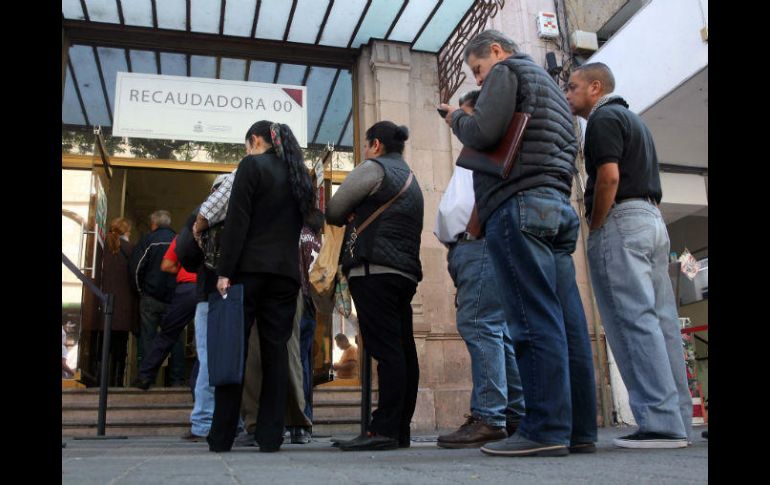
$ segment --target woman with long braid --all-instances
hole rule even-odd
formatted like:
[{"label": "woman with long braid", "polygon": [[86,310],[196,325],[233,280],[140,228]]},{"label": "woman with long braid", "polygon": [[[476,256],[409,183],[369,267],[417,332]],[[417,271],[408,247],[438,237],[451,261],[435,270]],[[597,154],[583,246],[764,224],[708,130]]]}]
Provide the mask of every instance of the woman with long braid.
[{"label": "woman with long braid", "polygon": [[[224,296],[231,284],[244,284],[245,341],[248,341],[251,324],[256,317],[260,342],[263,378],[255,438],[261,452],[277,452],[283,441],[284,419],[288,389],[288,363],[287,342],[290,338],[300,282],[299,277],[298,242],[303,222],[315,208],[315,192],[296,139],[288,126],[259,120],[248,131],[245,138],[246,157],[241,160],[234,179],[221,240],[221,251],[217,271],[217,290]],[[217,452],[230,451],[236,434],[243,383],[216,386],[213,421],[208,438],[209,450]]]}]

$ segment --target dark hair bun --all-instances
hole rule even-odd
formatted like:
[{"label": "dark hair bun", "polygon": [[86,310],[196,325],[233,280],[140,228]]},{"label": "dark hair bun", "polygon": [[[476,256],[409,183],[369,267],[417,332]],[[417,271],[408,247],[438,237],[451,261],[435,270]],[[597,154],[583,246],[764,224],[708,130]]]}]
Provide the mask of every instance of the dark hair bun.
[{"label": "dark hair bun", "polygon": [[393,138],[397,141],[404,141],[408,140],[409,136],[409,132],[408,128],[404,125],[403,125],[396,127],[395,133]]}]

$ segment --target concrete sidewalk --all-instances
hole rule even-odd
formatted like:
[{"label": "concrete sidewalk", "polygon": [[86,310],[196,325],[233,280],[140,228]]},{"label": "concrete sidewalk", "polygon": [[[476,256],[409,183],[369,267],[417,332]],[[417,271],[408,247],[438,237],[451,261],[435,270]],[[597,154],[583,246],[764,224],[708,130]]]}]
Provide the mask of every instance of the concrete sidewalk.
[{"label": "concrete sidewalk", "polygon": [[235,448],[229,453],[210,453],[206,443],[188,443],[176,438],[132,438],[120,440],[81,440],[65,439],[66,447],[62,449],[62,484],[169,484],[191,485],[200,484],[300,484],[325,485],[370,484],[500,484],[504,483],[531,484],[581,484],[702,484],[708,481],[708,441],[700,437],[703,427],[697,427],[692,447],[674,450],[633,450],[617,448],[612,443],[612,438],[632,432],[635,428],[601,428],[597,454],[549,458],[511,458],[486,456],[477,449],[449,450],[436,447],[435,442],[413,442],[410,449],[375,452],[343,452],[330,447],[329,438],[317,438],[309,445],[284,445],[279,453],[259,453],[255,447]]}]

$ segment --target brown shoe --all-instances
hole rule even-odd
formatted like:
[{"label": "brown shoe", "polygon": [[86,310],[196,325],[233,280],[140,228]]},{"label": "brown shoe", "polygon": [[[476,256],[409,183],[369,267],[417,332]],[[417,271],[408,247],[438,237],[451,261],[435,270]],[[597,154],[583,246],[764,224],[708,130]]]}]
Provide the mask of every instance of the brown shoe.
[{"label": "brown shoe", "polygon": [[206,437],[193,434],[192,432],[189,432],[180,437],[182,438],[180,439],[190,442],[201,442],[206,440]]},{"label": "brown shoe", "polygon": [[458,430],[450,434],[439,436],[437,442],[438,447],[455,449],[460,448],[478,448],[489,442],[501,440],[508,437],[505,427],[491,427],[479,419],[471,415],[466,415],[467,421],[457,429]]}]

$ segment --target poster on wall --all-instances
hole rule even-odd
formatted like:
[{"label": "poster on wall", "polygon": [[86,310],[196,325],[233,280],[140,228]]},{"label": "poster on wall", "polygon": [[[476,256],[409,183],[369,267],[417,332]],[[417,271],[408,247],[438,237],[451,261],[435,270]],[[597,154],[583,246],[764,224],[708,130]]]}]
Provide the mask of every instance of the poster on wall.
[{"label": "poster on wall", "polygon": [[104,243],[106,233],[107,198],[100,179],[95,173],[94,175],[94,185],[96,189],[96,213],[95,217],[97,238],[98,242],[103,249]]},{"label": "poster on wall", "polygon": [[252,124],[261,120],[268,120],[289,125],[302,148],[307,146],[307,94],[305,86],[300,86],[191,77],[117,72],[113,136],[182,140],[243,144],[246,133]]}]

